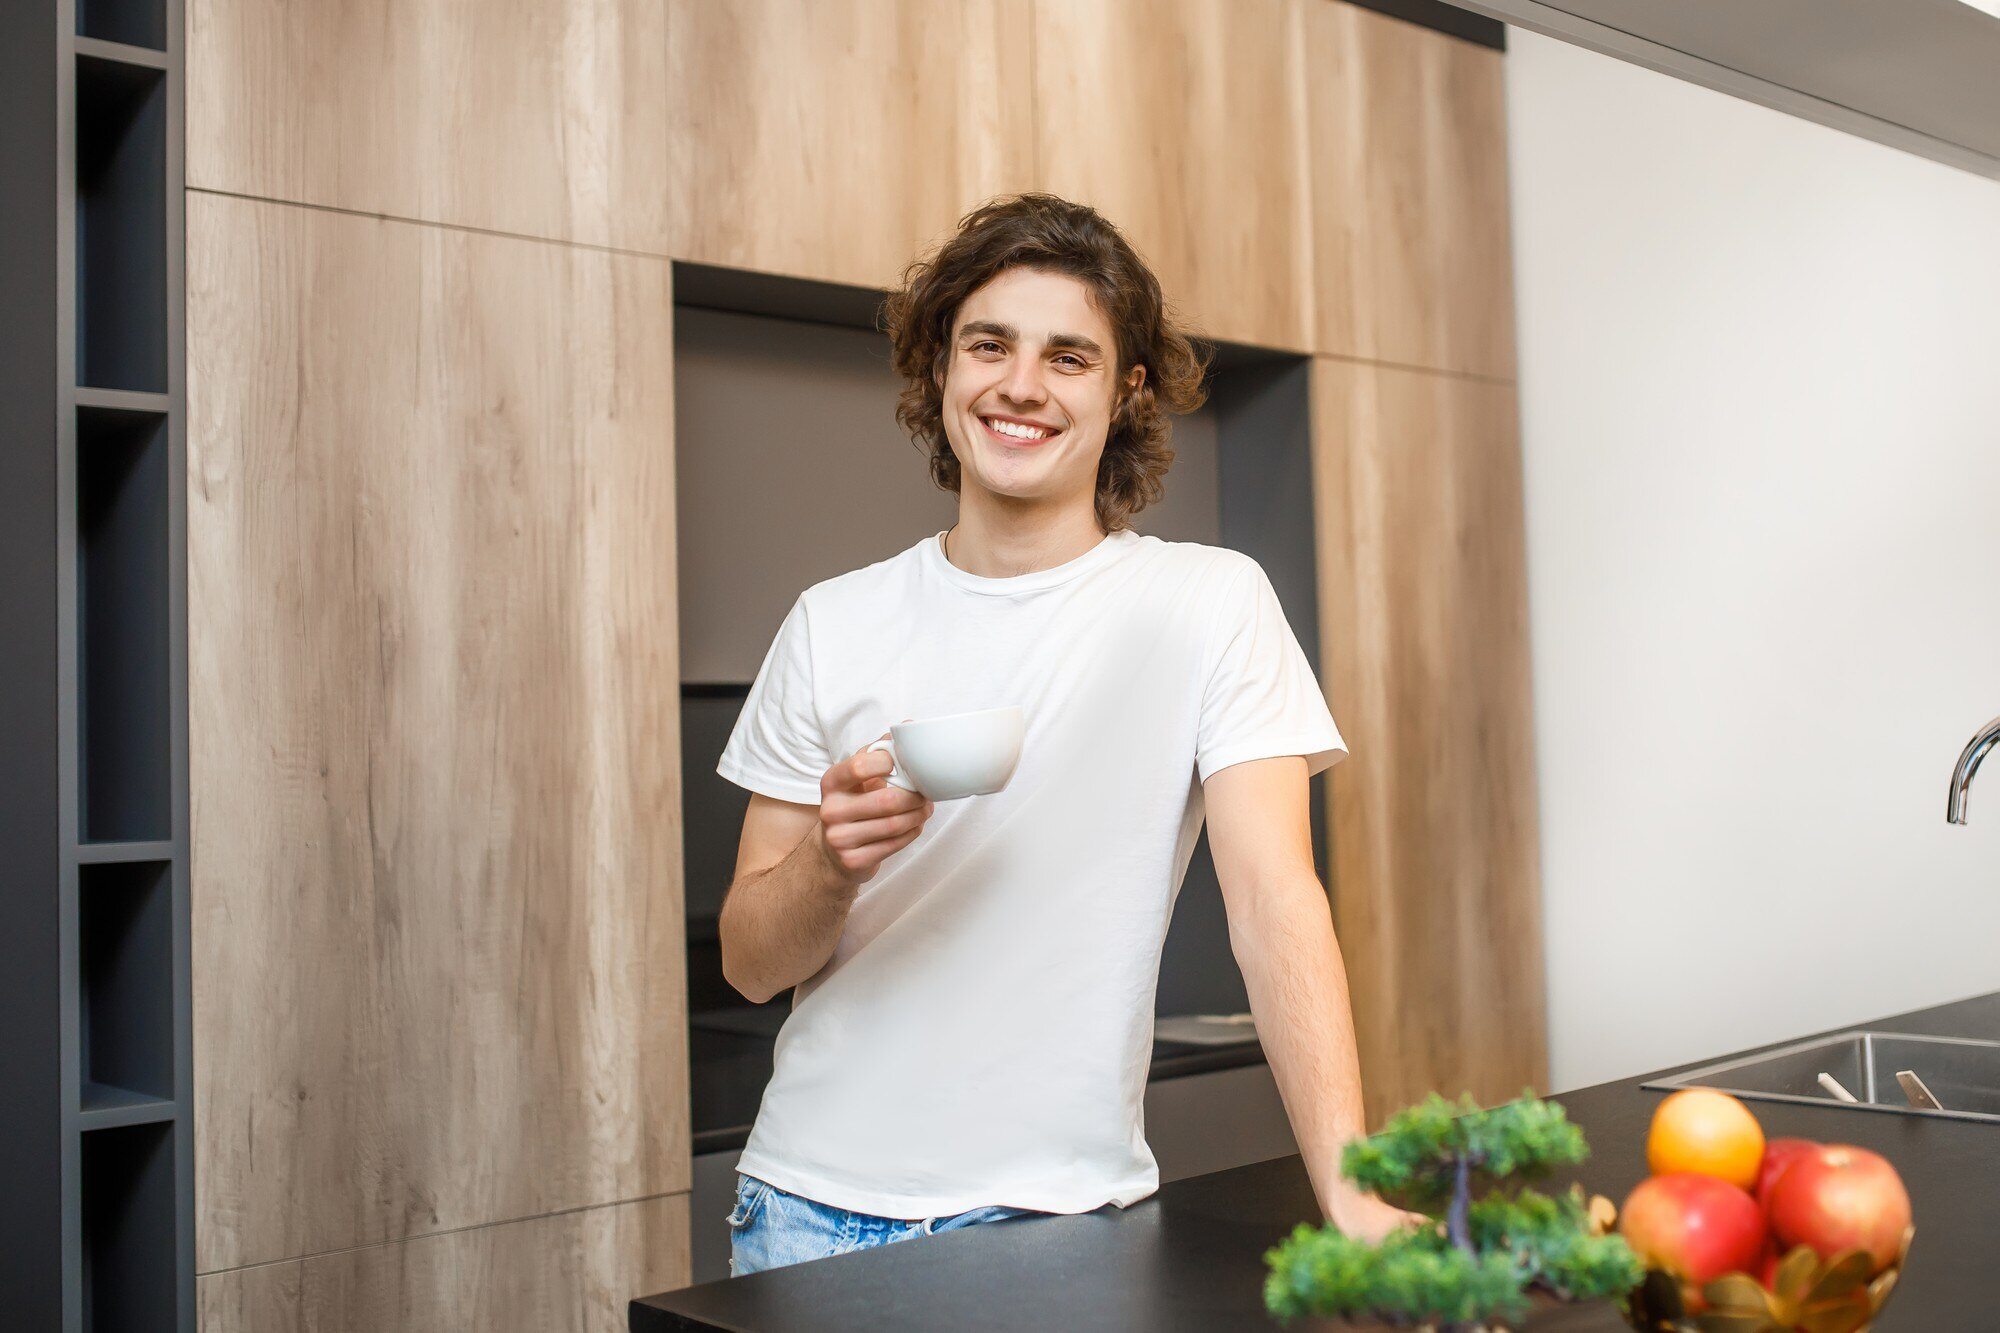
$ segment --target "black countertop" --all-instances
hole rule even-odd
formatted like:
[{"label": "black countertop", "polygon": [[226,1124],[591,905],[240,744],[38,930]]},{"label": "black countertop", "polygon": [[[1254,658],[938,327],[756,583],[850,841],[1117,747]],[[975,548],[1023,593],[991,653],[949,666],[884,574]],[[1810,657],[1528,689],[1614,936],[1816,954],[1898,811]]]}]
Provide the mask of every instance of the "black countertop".
[{"label": "black countertop", "polygon": [[[1277,1325],[1262,1309],[1263,1253],[1299,1223],[1321,1220],[1301,1158],[1293,1156],[1172,1183],[1132,1207],[1103,1214],[1012,1219],[644,1298],[629,1307],[633,1333],[704,1329],[875,1333],[934,1329],[1267,1330]],[[1900,1170],[1912,1198],[1917,1234],[1901,1284],[1875,1327],[1879,1331],[2000,1329],[2000,1124],[1849,1108],[1758,1101],[1751,1104],[1768,1135],[1854,1143],[1879,1151]],[[1553,1179],[1558,1188],[1575,1179],[1618,1202],[1645,1175],[1644,1140],[1653,1109],[1664,1094],[1639,1085],[1719,1057],[1556,1096],[1587,1135],[1594,1156],[1579,1170]],[[2000,992],[1864,1024],[1845,1024],[1829,1033],[1867,1027],[1932,1035],[2000,1038]],[[1609,1302],[1541,1309],[1527,1323],[1531,1330],[1605,1333],[1625,1327]],[[1332,1321],[1300,1321],[1293,1329],[1345,1327]]]}]

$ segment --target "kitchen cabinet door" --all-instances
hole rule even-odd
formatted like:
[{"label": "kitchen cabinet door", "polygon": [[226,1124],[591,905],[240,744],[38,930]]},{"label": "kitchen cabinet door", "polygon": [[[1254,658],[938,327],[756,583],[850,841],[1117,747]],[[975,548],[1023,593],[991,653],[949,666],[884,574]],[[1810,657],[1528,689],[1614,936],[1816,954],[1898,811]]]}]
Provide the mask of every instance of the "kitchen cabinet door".
[{"label": "kitchen cabinet door", "polygon": [[1337,0],[1305,0],[1318,352],[1509,379],[1515,372],[1502,53]]},{"label": "kitchen cabinet door", "polygon": [[300,3],[295,0],[187,0],[186,162],[189,187],[664,255],[669,179],[665,130],[666,16],[657,0],[352,0]]},{"label": "kitchen cabinet door", "polygon": [[1169,296],[1211,337],[1285,349],[1309,347],[1312,303],[1303,66],[1298,0],[1040,0],[1035,9],[1036,130],[1040,179],[1049,190],[1096,205],[1116,223],[1158,272]]},{"label": "kitchen cabinet door", "polygon": [[678,747],[671,310],[667,261],[193,192],[188,199],[188,608],[197,1270],[206,1273],[687,1190],[689,1143]]},{"label": "kitchen cabinet door", "polygon": [[1507,386],[1444,375],[1317,358],[1314,369],[1314,461],[1325,687],[1351,753],[1330,775],[1334,914],[1352,990],[1370,1125],[1434,1089],[1493,1104],[1546,1085],[1546,1034],[1522,492],[1515,392]]},{"label": "kitchen cabinet door", "polygon": [[271,1330],[321,1329],[373,1333],[417,1333],[424,1330],[477,1330],[481,1333],[610,1333],[627,1328],[627,1304],[635,1297],[689,1284],[690,1195],[678,1193],[429,1236],[396,1244],[361,1247],[197,1277],[197,1325],[201,1333],[267,1333]]},{"label": "kitchen cabinet door", "polygon": [[962,214],[990,196],[1028,188],[1032,180],[1031,59],[1025,0],[674,0],[667,5],[669,207],[676,258],[877,287],[891,286],[919,250],[947,235]]}]

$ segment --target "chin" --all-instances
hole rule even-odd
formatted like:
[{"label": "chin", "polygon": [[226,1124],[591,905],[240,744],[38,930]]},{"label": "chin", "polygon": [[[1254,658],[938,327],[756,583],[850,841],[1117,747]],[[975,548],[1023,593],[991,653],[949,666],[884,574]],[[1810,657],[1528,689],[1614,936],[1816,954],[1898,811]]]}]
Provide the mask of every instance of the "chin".
[{"label": "chin", "polygon": [[990,479],[983,477],[975,477],[974,482],[980,489],[997,496],[1019,500],[1036,500],[1044,498],[1051,493],[1047,487],[1030,482],[1018,481],[997,484]]},{"label": "chin", "polygon": [[1053,477],[1042,460],[994,460],[983,454],[978,454],[974,466],[961,466],[961,472],[987,490],[1002,494],[1019,495],[1046,492]]}]

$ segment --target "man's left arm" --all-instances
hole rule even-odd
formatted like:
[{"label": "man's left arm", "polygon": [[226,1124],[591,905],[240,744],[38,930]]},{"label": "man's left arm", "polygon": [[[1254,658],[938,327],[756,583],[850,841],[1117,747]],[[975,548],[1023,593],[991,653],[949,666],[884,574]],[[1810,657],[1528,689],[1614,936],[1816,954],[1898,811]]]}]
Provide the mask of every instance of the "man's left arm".
[{"label": "man's left arm", "polygon": [[1204,785],[1209,842],[1226,907],[1231,947],[1244,977],[1256,1027],[1323,1213],[1344,1233],[1371,1241],[1414,1216],[1359,1191],[1339,1174],[1343,1145],[1366,1133],[1359,1064],[1346,972],[1332,922],[1329,898],[1314,869],[1308,809],[1309,791],[1304,758],[1286,756],[1240,762],[1212,774]]}]

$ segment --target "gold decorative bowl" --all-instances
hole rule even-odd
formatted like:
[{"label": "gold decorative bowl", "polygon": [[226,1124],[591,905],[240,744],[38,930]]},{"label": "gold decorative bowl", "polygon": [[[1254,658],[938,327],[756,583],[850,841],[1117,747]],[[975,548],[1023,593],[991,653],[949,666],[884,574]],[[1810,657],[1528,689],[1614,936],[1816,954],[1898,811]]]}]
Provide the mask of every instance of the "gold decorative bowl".
[{"label": "gold decorative bowl", "polygon": [[1871,1278],[1872,1258],[1866,1250],[1843,1250],[1826,1262],[1808,1246],[1796,1246],[1781,1260],[1769,1290],[1750,1273],[1728,1273],[1706,1284],[1701,1293],[1706,1309],[1688,1311],[1680,1281],[1662,1270],[1649,1270],[1643,1283],[1625,1301],[1626,1321],[1643,1333],[1863,1333],[1870,1327],[1896,1286],[1914,1235],[1914,1226],[1905,1229],[1896,1259]]}]

